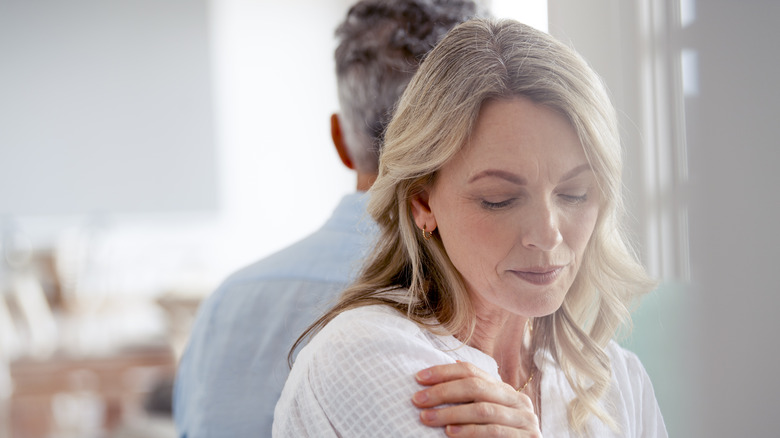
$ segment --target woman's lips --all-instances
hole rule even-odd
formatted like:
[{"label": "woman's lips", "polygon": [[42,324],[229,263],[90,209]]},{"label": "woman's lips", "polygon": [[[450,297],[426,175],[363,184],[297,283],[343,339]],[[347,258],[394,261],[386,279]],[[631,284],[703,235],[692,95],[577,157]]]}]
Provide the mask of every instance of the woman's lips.
[{"label": "woman's lips", "polygon": [[528,282],[535,285],[548,285],[553,283],[559,277],[565,266],[549,266],[551,267],[537,268],[529,268],[528,270],[520,271],[512,271],[515,275]]}]

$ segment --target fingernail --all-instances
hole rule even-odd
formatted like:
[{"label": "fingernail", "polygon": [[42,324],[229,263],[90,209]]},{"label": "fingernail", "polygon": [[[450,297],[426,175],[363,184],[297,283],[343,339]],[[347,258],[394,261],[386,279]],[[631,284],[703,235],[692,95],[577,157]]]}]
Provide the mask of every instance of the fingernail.
[{"label": "fingernail", "polygon": [[435,410],[423,410],[421,414],[424,420],[427,421],[432,421],[436,419],[437,414]]},{"label": "fingernail", "polygon": [[415,393],[413,397],[413,400],[418,403],[422,403],[428,400],[428,395],[426,391],[421,391],[416,393]]},{"label": "fingernail", "polygon": [[424,370],[420,371],[416,374],[418,380],[428,380],[431,376],[431,371],[427,369]]},{"label": "fingernail", "polygon": [[448,435],[454,435],[459,434],[462,429],[462,426],[456,425],[449,425],[446,427],[446,431]]}]

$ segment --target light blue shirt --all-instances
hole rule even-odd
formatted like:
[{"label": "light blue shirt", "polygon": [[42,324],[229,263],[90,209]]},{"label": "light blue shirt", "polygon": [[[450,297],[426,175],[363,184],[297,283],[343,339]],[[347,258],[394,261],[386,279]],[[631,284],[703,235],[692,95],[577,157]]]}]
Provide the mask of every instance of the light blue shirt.
[{"label": "light blue shirt", "polygon": [[344,197],[329,220],[319,230],[289,247],[233,274],[201,305],[187,347],[179,364],[174,391],[174,417],[180,437],[270,437],[274,410],[289,372],[287,361],[288,350],[303,331],[334,302],[337,296],[357,273],[376,232],[376,226],[365,213],[368,196],[364,193],[355,193]]}]

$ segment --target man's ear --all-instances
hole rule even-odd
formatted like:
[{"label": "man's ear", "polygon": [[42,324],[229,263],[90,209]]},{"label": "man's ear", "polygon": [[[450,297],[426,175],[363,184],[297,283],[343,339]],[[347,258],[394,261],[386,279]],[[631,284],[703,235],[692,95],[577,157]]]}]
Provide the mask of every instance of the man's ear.
[{"label": "man's ear", "polygon": [[349,155],[346,143],[344,139],[338,114],[334,113],[331,116],[331,134],[334,145],[339,156],[343,164],[349,169],[354,170],[355,168]]},{"label": "man's ear", "polygon": [[425,229],[426,232],[431,232],[435,230],[437,226],[435,215],[431,209],[429,202],[430,194],[429,189],[425,189],[415,194],[411,199],[411,207],[412,213],[415,223],[420,230]]}]

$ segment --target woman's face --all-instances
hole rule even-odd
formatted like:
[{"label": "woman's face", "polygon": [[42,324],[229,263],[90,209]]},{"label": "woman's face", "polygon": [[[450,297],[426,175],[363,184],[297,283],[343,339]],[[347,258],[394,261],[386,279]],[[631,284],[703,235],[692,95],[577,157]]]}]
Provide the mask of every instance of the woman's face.
[{"label": "woman's face", "polygon": [[484,104],[469,143],[440,170],[433,186],[411,202],[418,227],[435,228],[452,262],[462,276],[477,311],[506,311],[527,317],[548,315],[559,308],[577,273],[599,212],[600,192],[575,131],[565,117],[522,97],[489,102]]}]

